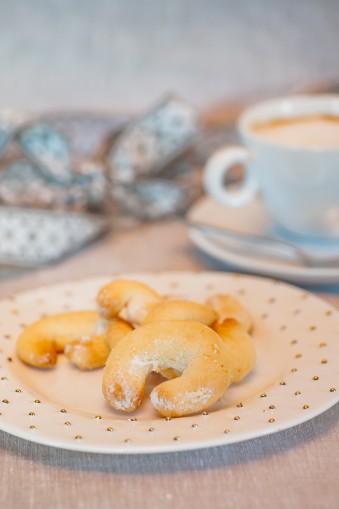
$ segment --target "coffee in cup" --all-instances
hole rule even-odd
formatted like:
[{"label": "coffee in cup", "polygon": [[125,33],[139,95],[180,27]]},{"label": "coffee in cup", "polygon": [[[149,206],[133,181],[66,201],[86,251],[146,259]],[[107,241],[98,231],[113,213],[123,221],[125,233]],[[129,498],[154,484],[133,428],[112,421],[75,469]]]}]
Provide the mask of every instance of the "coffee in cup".
[{"label": "coffee in cup", "polygon": [[[204,185],[206,192],[219,202],[227,207],[240,207],[248,203],[259,192],[268,211],[276,223],[288,231],[301,236],[339,239],[339,95],[315,95],[290,97],[264,102],[246,110],[241,116],[238,123],[238,130],[244,146],[232,147],[223,147],[213,154],[207,162],[204,172]],[[224,187],[225,176],[232,166],[240,163],[245,165],[245,177],[238,189],[234,191]]]},{"label": "coffee in cup", "polygon": [[309,148],[339,148],[339,117],[332,115],[317,114],[319,115],[313,115],[290,118],[275,118],[265,122],[254,123],[250,128],[255,136],[267,142],[285,146]]}]

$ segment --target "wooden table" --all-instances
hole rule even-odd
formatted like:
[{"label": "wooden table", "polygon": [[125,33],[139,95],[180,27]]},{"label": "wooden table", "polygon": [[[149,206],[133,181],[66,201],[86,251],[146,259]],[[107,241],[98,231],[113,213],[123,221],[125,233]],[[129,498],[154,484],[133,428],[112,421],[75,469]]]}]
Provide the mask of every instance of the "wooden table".
[{"label": "wooden table", "polygon": [[[135,456],[82,454],[33,444],[0,431],[0,507],[46,509],[76,508],[91,509],[96,506],[104,509],[113,507],[131,509],[149,508],[156,509],[174,508],[181,509],[194,507],[213,509],[232,507],[265,509],[280,508],[313,508],[333,509],[339,505],[338,471],[339,463],[338,416],[339,404],[307,423],[276,434],[228,446],[181,453]],[[83,251],[55,266],[28,273],[20,277],[8,279],[1,282],[1,296],[42,285],[84,277],[130,271],[192,270],[223,270],[222,266],[199,252],[188,240],[184,226],[180,224],[163,222],[144,225],[128,230],[115,232]],[[318,294],[339,308],[339,288],[324,291],[316,290]]]}]

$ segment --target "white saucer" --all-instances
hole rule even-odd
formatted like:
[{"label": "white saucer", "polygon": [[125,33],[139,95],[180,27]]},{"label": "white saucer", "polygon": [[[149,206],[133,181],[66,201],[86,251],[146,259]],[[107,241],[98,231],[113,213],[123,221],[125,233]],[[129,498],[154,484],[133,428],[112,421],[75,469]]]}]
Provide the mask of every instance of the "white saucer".
[{"label": "white saucer", "polygon": [[[229,250],[226,245],[201,231],[190,229],[189,235],[194,244],[207,254],[232,267],[248,273],[265,275],[301,284],[339,284],[339,267],[304,267],[277,259],[258,257],[249,253],[240,253]],[[282,237],[282,235],[277,235],[271,220],[266,211],[260,198],[254,200],[246,206],[239,208],[227,208],[217,203],[208,197],[203,197],[195,203],[188,213],[189,220],[218,226],[241,232],[259,235]],[[324,255],[339,256],[339,238],[337,243],[333,241],[326,246],[326,253],[323,244],[315,243],[298,243],[306,251]],[[295,239],[290,237],[285,239],[297,243]]]}]

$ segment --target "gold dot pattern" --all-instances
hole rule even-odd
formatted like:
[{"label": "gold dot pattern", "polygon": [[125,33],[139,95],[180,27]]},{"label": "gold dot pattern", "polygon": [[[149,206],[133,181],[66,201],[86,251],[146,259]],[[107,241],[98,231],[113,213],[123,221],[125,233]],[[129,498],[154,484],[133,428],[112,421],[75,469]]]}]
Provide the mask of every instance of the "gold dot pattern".
[{"label": "gold dot pattern", "polygon": [[[248,306],[254,317],[254,335],[267,334],[279,342],[277,351],[286,347],[288,360],[285,371],[281,371],[281,379],[264,382],[256,394],[228,403],[228,398],[200,414],[207,419],[196,416],[190,416],[180,419],[162,418],[153,413],[150,421],[141,408],[137,418],[105,413],[102,407],[88,409],[88,417],[74,410],[68,398],[60,399],[56,407],[51,405],[45,392],[40,394],[29,391],[17,375],[21,370],[14,353],[15,341],[18,334],[32,319],[25,311],[21,295],[10,306],[6,300],[8,321],[0,334],[0,397],[4,413],[1,417],[2,423],[12,411],[19,413],[21,421],[18,425],[23,430],[32,431],[31,440],[38,441],[41,433],[48,434],[51,428],[57,433],[73,443],[75,449],[86,450],[87,444],[97,440],[114,450],[124,450],[129,443],[129,452],[144,444],[157,444],[161,442],[170,444],[165,450],[175,450],[183,447],[175,444],[181,442],[188,444],[191,433],[197,443],[209,436],[218,443],[228,443],[239,439],[238,434],[254,430],[253,437],[285,427],[291,411],[299,415],[299,421],[308,419],[317,413],[317,404],[327,402],[327,406],[338,399],[336,388],[336,378],[330,376],[335,370],[335,362],[331,362],[338,348],[333,342],[331,332],[338,323],[338,315],[328,305],[315,300],[312,295],[285,285],[240,275],[207,274],[199,272],[190,276],[175,275],[172,279],[166,275],[159,274],[150,276],[151,286],[164,295],[171,295],[176,288],[178,295],[198,295],[203,303],[203,297],[227,291]],[[78,309],[80,299],[83,306],[88,307],[93,301],[94,289],[101,285],[79,282],[72,285],[71,289],[65,285],[39,290],[39,296],[29,300],[36,306],[35,317],[45,316],[61,310]],[[41,412],[28,411],[33,402],[41,407]],[[134,423],[140,420],[140,424],[134,426],[130,425],[126,434],[126,421]],[[45,422],[45,412],[50,414],[50,425]],[[20,412],[22,402],[27,402],[24,413]],[[267,343],[273,355],[275,345]],[[227,426],[236,420],[233,431]],[[240,409],[238,415],[234,415],[236,408]],[[59,416],[68,413],[70,418]],[[320,349],[326,348],[320,357]],[[108,419],[113,425],[105,425]],[[299,363],[294,359],[303,359]]]}]

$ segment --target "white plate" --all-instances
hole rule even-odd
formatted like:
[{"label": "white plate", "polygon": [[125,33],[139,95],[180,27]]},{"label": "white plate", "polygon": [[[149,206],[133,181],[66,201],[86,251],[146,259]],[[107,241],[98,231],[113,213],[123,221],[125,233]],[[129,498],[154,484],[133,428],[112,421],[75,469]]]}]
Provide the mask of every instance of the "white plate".
[{"label": "white plate", "polygon": [[[312,267],[306,267],[295,265],[286,261],[269,258],[260,258],[250,254],[238,253],[230,250],[219,241],[203,232],[191,229],[189,233],[191,240],[204,252],[228,265],[249,273],[260,274],[302,284],[330,284],[339,283],[339,266],[330,268]],[[204,197],[195,203],[188,214],[188,218],[193,221],[200,222],[231,229],[236,231],[260,235],[271,235],[282,238],[281,232],[277,233],[260,199],[254,200],[246,206],[239,208],[227,208],[217,203],[208,197]],[[325,245],[308,242],[301,244],[300,240],[290,238],[285,239],[297,243],[307,251],[314,252],[319,256],[339,256],[339,242],[333,241]]]},{"label": "white plate", "polygon": [[72,367],[61,354],[56,367],[47,371],[35,369],[25,365],[18,360],[15,353],[15,341],[23,326],[39,318],[43,313],[54,313],[66,310],[93,308],[96,293],[110,278],[98,278],[46,287],[23,293],[0,303],[1,328],[0,349],[0,429],[33,442],[80,451],[104,453],[151,453],[195,449],[232,443],[271,433],[297,425],[321,413],[338,401],[339,387],[338,363],[339,351],[339,315],[331,306],[312,295],[284,283],[252,277],[209,272],[197,273],[131,274],[124,277],[145,281],[161,293],[187,296],[200,301],[217,292],[228,292],[240,299],[254,316],[254,339],[258,357],[254,371],[240,383],[230,388],[221,400],[208,411],[208,415],[201,414],[167,421],[155,413],[147,397],[139,411],[132,415],[121,414],[112,410],[106,405],[101,392],[102,371],[82,372]]}]

